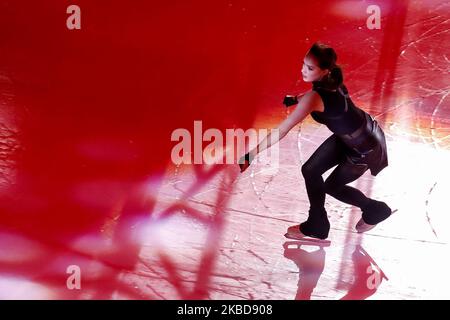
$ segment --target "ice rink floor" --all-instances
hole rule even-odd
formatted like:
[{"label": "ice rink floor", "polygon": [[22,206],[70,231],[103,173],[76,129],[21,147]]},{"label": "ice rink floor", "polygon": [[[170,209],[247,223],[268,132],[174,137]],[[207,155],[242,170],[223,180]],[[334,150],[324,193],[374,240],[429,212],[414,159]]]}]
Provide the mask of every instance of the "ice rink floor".
[{"label": "ice rink floor", "polygon": [[[60,1],[46,1],[25,6],[15,2],[0,0],[0,299],[420,299],[449,299],[450,241],[449,191],[450,187],[450,35],[450,1],[371,1],[381,7],[381,30],[367,29],[367,1],[284,1],[263,5],[258,1],[131,2],[113,1],[79,1],[83,19],[80,31],[66,29],[66,4]],[[356,105],[373,115],[385,131],[390,165],[374,178],[368,171],[352,184],[371,197],[386,202],[397,212],[365,235],[356,233],[355,226],[362,212],[327,195],[326,206],[331,224],[329,245],[285,239],[286,228],[306,220],[309,206],[300,167],[331,132],[310,118],[296,127],[279,143],[279,167],[274,171],[261,156],[241,175],[238,165],[175,165],[171,160],[171,132],[179,127],[192,131],[194,121],[203,121],[203,128],[275,128],[290,112],[280,103],[285,94],[308,91],[308,85],[299,81],[302,57],[313,42],[320,40],[333,46],[344,69],[345,82]]]}]

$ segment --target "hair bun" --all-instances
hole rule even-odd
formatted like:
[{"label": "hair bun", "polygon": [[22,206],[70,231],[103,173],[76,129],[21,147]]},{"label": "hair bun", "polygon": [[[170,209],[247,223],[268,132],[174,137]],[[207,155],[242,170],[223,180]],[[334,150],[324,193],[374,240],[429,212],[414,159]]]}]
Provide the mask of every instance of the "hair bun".
[{"label": "hair bun", "polygon": [[335,63],[337,63],[337,55],[335,51],[332,47],[326,45],[316,41],[308,51],[308,55],[312,55],[317,61],[320,69],[324,70],[328,69],[329,71],[328,77],[318,82],[317,85],[324,88],[335,89],[340,86],[343,82],[343,73],[341,67]]},{"label": "hair bun", "polygon": [[330,76],[332,82],[332,86],[335,87],[339,87],[343,82],[343,75],[341,67],[337,65],[333,65],[330,71],[329,77]]}]

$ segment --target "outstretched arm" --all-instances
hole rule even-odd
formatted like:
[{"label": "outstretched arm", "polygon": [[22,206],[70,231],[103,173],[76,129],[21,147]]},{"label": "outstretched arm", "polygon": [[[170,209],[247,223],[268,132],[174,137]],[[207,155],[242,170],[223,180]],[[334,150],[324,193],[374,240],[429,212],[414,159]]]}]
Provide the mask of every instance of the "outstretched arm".
[{"label": "outstretched arm", "polygon": [[319,111],[323,111],[323,105],[318,94],[313,91],[308,91],[300,100],[292,114],[281,123],[277,128],[272,130],[257,146],[248,153],[245,163],[240,165],[242,173],[247,168],[254,157],[259,153],[275,144],[285,137],[288,132],[296,125],[301,122],[307,117],[309,113],[315,110]]}]

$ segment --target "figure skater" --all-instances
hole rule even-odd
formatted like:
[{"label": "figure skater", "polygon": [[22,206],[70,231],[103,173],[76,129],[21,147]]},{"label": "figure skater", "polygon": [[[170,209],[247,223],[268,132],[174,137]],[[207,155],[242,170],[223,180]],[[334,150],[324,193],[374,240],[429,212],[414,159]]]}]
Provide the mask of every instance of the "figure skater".
[{"label": "figure skater", "polygon": [[[333,134],[325,140],[302,166],[301,171],[304,178],[310,205],[308,219],[299,225],[289,227],[287,235],[292,238],[302,238],[306,236],[318,239],[326,239],[329,233],[330,225],[324,205],[326,193],[343,202],[359,207],[362,211],[362,217],[356,225],[356,231],[361,232],[368,231],[391,215],[392,210],[386,203],[368,198],[360,191],[346,184],[356,180],[368,170],[375,176],[388,165],[386,142],[384,134],[378,124],[370,115],[354,105],[343,82],[343,76],[342,69],[336,64],[337,56],[334,49],[322,43],[315,43],[309,50],[304,58],[302,70],[303,81],[312,83],[312,89],[301,96],[286,96],[283,103],[287,106],[297,104],[295,109],[278,127],[278,134],[269,133],[258,145],[243,156],[238,162],[242,173],[247,169],[257,154],[282,139],[293,127],[301,122],[310,114],[314,120],[327,126]],[[323,173],[337,165],[325,182],[322,177]]]}]

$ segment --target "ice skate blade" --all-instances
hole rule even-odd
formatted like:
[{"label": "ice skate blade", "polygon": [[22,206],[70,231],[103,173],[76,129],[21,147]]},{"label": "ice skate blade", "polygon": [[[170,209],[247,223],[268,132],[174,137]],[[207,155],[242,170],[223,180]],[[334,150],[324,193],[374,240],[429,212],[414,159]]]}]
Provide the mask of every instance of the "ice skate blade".
[{"label": "ice skate blade", "polygon": [[363,222],[360,224],[359,222],[355,228],[358,234],[359,233],[363,233],[368,231],[371,230],[377,226],[378,225],[370,225]]},{"label": "ice skate blade", "polygon": [[284,236],[289,239],[298,240],[306,242],[324,244],[330,244],[331,242],[330,240],[314,238],[312,237],[306,236],[300,233],[294,233],[296,234],[290,233],[286,233]]},{"label": "ice skate blade", "polygon": [[[379,224],[372,225],[365,223],[363,219],[361,218],[356,225],[355,228],[358,234],[359,233],[363,233],[373,229],[374,228]],[[396,209],[391,212],[391,216],[399,210],[397,209]]]}]

